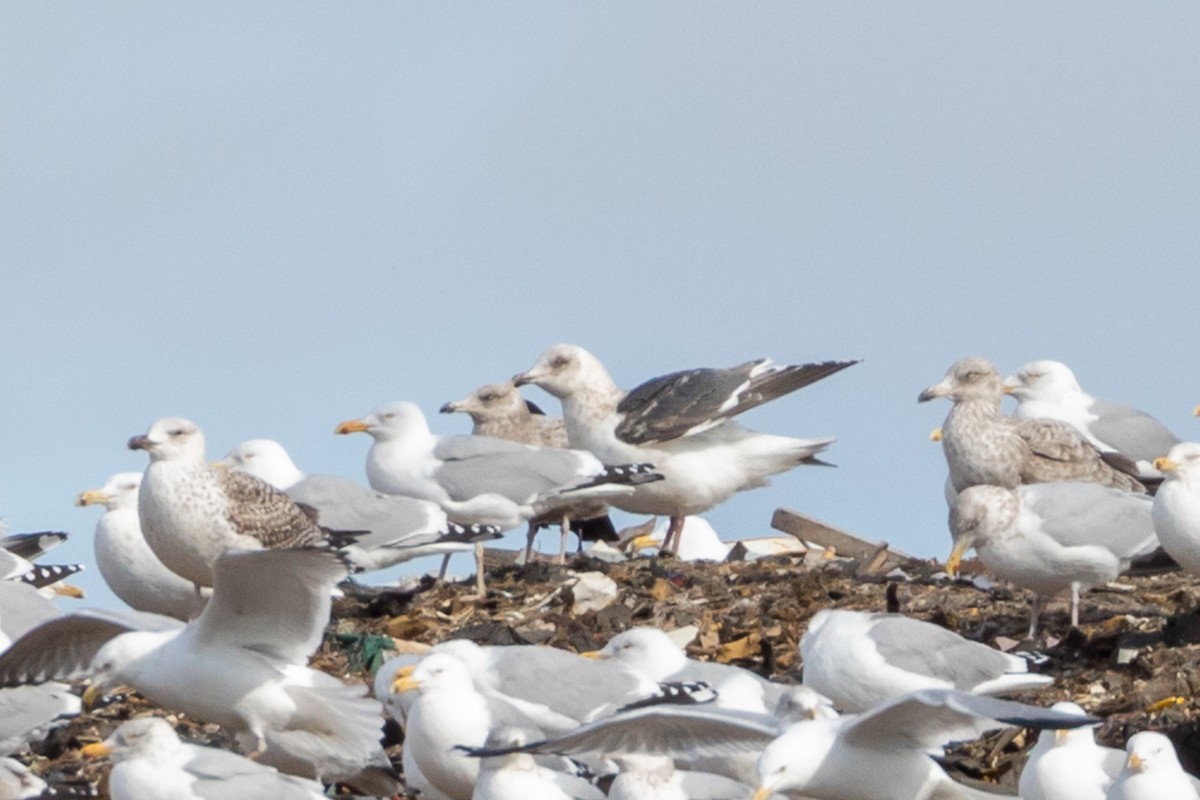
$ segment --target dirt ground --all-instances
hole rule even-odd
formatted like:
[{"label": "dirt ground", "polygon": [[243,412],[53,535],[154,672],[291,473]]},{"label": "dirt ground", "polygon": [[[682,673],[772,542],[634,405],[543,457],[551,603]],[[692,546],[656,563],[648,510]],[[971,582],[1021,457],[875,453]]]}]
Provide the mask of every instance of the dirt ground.
[{"label": "dirt ground", "polygon": [[[943,625],[967,637],[1005,649],[1035,649],[1047,657],[1036,669],[1056,676],[1055,684],[1014,698],[1041,705],[1070,699],[1106,721],[1096,732],[1101,743],[1121,748],[1130,734],[1146,729],[1164,730],[1175,742],[1185,769],[1200,772],[1200,669],[1200,616],[1196,615],[1197,582],[1179,573],[1122,578],[1123,587],[1085,594],[1080,629],[1070,629],[1065,597],[1055,600],[1043,614],[1039,642],[1023,642],[1028,622],[1029,594],[980,580],[950,581],[936,562],[909,561],[888,575],[862,574],[864,565],[811,553],[806,557],[780,557],[756,562],[684,563],[664,556],[611,564],[577,555],[565,567],[542,563],[499,567],[489,573],[489,593],[481,600],[472,596],[472,585],[426,585],[408,593],[346,586],[346,598],[337,601],[327,637],[313,665],[347,680],[369,683],[370,673],[388,654],[389,637],[429,644],[459,636],[487,644],[536,643],[579,651],[599,648],[612,635],[634,625],[654,625],[669,629],[693,625],[700,631],[688,649],[693,657],[733,663],[785,681],[799,681],[798,642],[811,616],[826,607],[880,611],[893,610]],[[19,757],[63,792],[98,784],[101,798],[106,764],[82,761],[78,747],[104,737],[124,719],[153,710],[137,696],[120,700],[58,728]],[[1019,765],[1033,738],[1023,731],[1011,729],[953,749],[943,763],[964,777],[1014,792]],[[600,571],[618,584],[618,598],[605,608],[576,613],[572,573]],[[218,728],[171,716],[186,740],[227,747],[230,741]],[[394,730],[387,743],[398,765],[402,745]]]}]

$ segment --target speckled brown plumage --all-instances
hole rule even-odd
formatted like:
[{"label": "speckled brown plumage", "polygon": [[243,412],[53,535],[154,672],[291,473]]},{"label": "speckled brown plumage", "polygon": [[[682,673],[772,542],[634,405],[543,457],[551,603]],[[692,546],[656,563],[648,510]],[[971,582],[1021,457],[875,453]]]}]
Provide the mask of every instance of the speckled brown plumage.
[{"label": "speckled brown plumage", "polygon": [[245,473],[221,469],[215,471],[219,485],[231,501],[225,513],[229,522],[239,534],[258,539],[266,549],[282,549],[318,544],[324,535],[311,516],[285,494],[266,483]]}]

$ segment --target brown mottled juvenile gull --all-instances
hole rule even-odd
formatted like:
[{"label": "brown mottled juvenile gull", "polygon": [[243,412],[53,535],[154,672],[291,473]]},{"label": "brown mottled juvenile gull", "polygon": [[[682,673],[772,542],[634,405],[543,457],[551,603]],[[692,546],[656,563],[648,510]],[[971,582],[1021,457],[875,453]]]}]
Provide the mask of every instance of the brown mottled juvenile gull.
[{"label": "brown mottled juvenile gull", "polygon": [[306,474],[297,467],[281,444],[272,440],[256,439],[239,444],[219,463],[248,473],[287,493],[296,502],[316,511],[322,527],[357,533],[354,542],[343,547],[342,551],[357,569],[377,570],[422,556],[472,551],[475,542],[499,537],[499,529],[487,526],[463,526],[449,521],[441,507],[430,501],[381,493],[339,476]]},{"label": "brown mottled juvenile gull", "polygon": [[[534,447],[485,436],[434,436],[422,412],[415,404],[400,401],[377,408],[367,416],[338,424],[336,433],[366,432],[374,439],[367,458],[367,476],[372,487],[380,491],[425,499],[439,504],[451,519],[462,524],[495,525],[507,530],[535,518],[569,510],[579,500],[611,497],[631,492],[640,484],[661,480],[661,476],[644,462],[607,467],[587,451]],[[476,580],[482,580],[481,563]]]},{"label": "brown mottled juvenile gull", "polygon": [[193,423],[183,418],[168,417],[157,420],[146,434],[130,438],[129,448],[145,450],[151,458],[140,489],[138,510],[143,535],[153,551],[168,568],[192,582],[197,591],[213,582],[213,563],[223,553],[232,549],[275,549],[314,545],[325,537],[313,519],[283,492],[248,474],[212,466],[206,460],[203,432]]},{"label": "brown mottled juvenile gull", "polygon": [[103,487],[82,492],[75,502],[80,506],[99,504],[107,509],[95,526],[94,551],[101,575],[117,597],[134,609],[168,616],[185,621],[194,616],[198,610],[193,584],[166,567],[150,548],[142,534],[138,513],[138,497],[142,474],[132,472],[112,475]]},{"label": "brown mottled juvenile gull", "polygon": [[544,352],[529,370],[514,377],[516,385],[535,384],[561,400],[570,446],[590,450],[606,465],[636,461],[653,463],[666,479],[659,484],[643,486],[629,496],[610,500],[613,506],[636,513],[670,516],[671,522],[664,548],[675,551],[685,516],[702,513],[740,491],[766,485],[770,476],[806,464],[820,463],[815,456],[835,440],[831,438],[800,439],[756,433],[735,424],[731,417],[826,377],[858,362],[842,361],[779,366],[764,358],[726,369],[694,369],[653,378],[628,392],[620,391],[601,362],[584,348],[561,343]]},{"label": "brown mottled juvenile gull", "polygon": [[109,793],[113,800],[144,800],[169,797],[175,800],[216,800],[235,797],[241,800],[324,800],[323,785],[314,781],[279,773],[276,769],[219,748],[200,746],[182,742],[173,728],[164,718],[140,717],[123,723],[104,741],[86,745],[80,752],[87,758],[110,756],[113,765],[108,778]]},{"label": "brown mottled juvenile gull", "polygon": [[918,398],[921,403],[937,397],[947,397],[954,403],[942,426],[942,444],[954,490],[960,492],[970,486],[985,484],[1013,488],[1022,484],[1056,481],[1088,481],[1129,491],[1144,492],[1145,488],[1133,477],[1110,466],[1101,456],[1100,452],[1067,424],[1057,420],[1012,418],[1000,412],[1003,390],[1000,376],[992,363],[980,357],[967,357],[952,364],[942,381],[925,389]]},{"label": "brown mottled juvenile gull", "polygon": [[1072,426],[1100,451],[1118,453],[1136,463],[1138,478],[1154,480],[1163,477],[1152,465],[1154,459],[1165,454],[1181,440],[1154,417],[1129,405],[1110,402],[1084,392],[1071,369],[1061,362],[1050,360],[1029,362],[1003,382],[1004,391],[1017,399],[1016,417],[1024,419],[1048,418],[1060,420]]},{"label": "brown mottled juvenile gull", "polygon": [[[568,442],[563,418],[546,416],[522,398],[518,389],[511,381],[481,386],[462,400],[446,403],[440,409],[441,413],[467,413],[473,421],[472,434],[498,438],[541,447],[567,448]],[[560,525],[561,537],[558,562],[563,564],[569,530],[574,530],[578,536],[581,550],[584,541],[619,541],[619,537],[607,515],[607,504],[597,500],[583,501],[561,513],[530,520],[525,557],[530,560],[534,538],[539,528],[555,524]]]},{"label": "brown mottled juvenile gull", "polygon": [[973,546],[983,564],[998,577],[1034,592],[1029,637],[1035,637],[1043,598],[1065,591],[1071,591],[1071,624],[1079,625],[1079,590],[1109,582],[1129,567],[1132,558],[1152,553],[1158,546],[1151,514],[1154,501],[1150,497],[1086,482],[1052,482],[1025,485],[1012,489],[990,485],[970,486],[958,494],[951,506],[949,524],[955,542],[946,570],[954,575],[964,554]]}]

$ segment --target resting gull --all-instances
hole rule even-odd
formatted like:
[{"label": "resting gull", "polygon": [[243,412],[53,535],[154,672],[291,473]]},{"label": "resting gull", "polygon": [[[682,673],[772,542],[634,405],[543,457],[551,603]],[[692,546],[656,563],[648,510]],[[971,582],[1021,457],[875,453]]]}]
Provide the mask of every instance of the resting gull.
[{"label": "resting gull", "polygon": [[245,472],[283,491],[296,502],[317,512],[319,522],[325,528],[357,532],[354,542],[343,547],[342,551],[357,569],[368,571],[381,569],[422,556],[471,551],[475,542],[499,537],[499,529],[487,526],[464,526],[450,522],[442,508],[433,502],[378,492],[343,477],[306,474],[297,467],[282,445],[272,440],[256,439],[239,444],[219,463]]},{"label": "resting gull", "polygon": [[[578,450],[534,447],[486,436],[434,436],[421,410],[410,402],[395,402],[373,410],[368,416],[338,424],[336,433],[366,432],[374,439],[367,458],[367,476],[373,489],[432,501],[440,505],[451,519],[462,524],[484,524],[509,529],[535,518],[567,512],[580,500],[606,498],[634,491],[634,486],[662,479],[649,465],[642,463],[606,467],[590,453]],[[482,580],[482,563],[477,570],[477,582]]]},{"label": "resting gull", "polygon": [[75,501],[78,506],[103,505],[106,510],[97,523],[94,536],[94,552],[101,575],[117,597],[134,609],[168,616],[185,621],[195,616],[199,610],[192,583],[167,568],[152,551],[142,534],[138,512],[138,493],[143,474],[131,472],[113,475],[101,488],[83,491]]},{"label": "resting gull", "polygon": [[842,712],[864,712],[895,697],[923,688],[950,688],[981,694],[1001,694],[1052,684],[1052,677],[1028,673],[1027,661],[965,638],[940,626],[901,615],[824,608],[812,618],[800,642],[804,684],[825,696]]},{"label": "resting gull", "polygon": [[1167,736],[1153,731],[1144,731],[1134,735],[1127,741],[1126,748],[1128,755],[1125,765],[1110,790],[1106,800],[1197,800],[1200,796],[1191,777],[1182,768],[1173,744]]},{"label": "resting gull", "polygon": [[995,796],[954,783],[929,754],[950,742],[975,738],[1000,723],[1038,728],[1061,728],[1094,723],[1094,719],[947,689],[926,689],[894,699],[861,715],[805,720],[788,725],[771,716],[726,711],[705,706],[648,706],[600,720],[549,740],[524,746],[525,751],[567,754],[589,752],[646,752],[679,757],[720,755],[759,750],[757,800],[779,793],[835,800],[985,800]]},{"label": "resting gull", "polygon": [[[521,397],[520,392],[511,381],[481,386],[462,400],[445,403],[440,409],[441,413],[467,413],[473,421],[472,434],[498,438],[541,447],[567,448],[568,442],[563,419],[549,417]],[[607,505],[599,500],[583,501],[569,509],[570,513],[556,518],[530,520],[526,553],[526,562],[531,558],[533,541],[538,529],[553,524],[560,524],[561,536],[558,564],[564,562],[568,530],[574,530],[578,536],[581,550],[584,541],[618,542],[619,537],[607,515]]]},{"label": "resting gull", "polygon": [[1186,442],[1173,446],[1168,455],[1155,459],[1154,466],[1164,474],[1164,480],[1155,497],[1153,509],[1153,524],[1162,547],[1184,570],[1193,575],[1200,575],[1200,443]]},{"label": "resting gull", "polygon": [[1087,482],[1057,482],[1025,485],[1013,489],[986,485],[972,486],[959,493],[950,509],[949,525],[955,542],[946,567],[951,576],[956,574],[963,555],[974,546],[982,563],[996,576],[1034,592],[1028,637],[1035,637],[1043,598],[1065,591],[1071,591],[1071,625],[1079,624],[1079,590],[1108,583],[1129,567],[1131,559],[1151,553],[1159,546],[1152,519],[1153,498]]},{"label": "resting gull", "polygon": [[323,539],[323,531],[294,501],[268,484],[247,474],[211,466],[205,459],[204,435],[194,423],[176,416],[158,419],[145,434],[129,439],[129,448],[145,450],[151,458],[140,488],[138,509],[142,531],[149,546],[168,568],[192,582],[197,592],[213,583],[213,564],[222,553],[232,549],[250,550],[286,548],[317,544]]},{"label": "resting gull", "polygon": [[[796,537],[788,535],[749,538],[735,541],[722,541],[713,527],[701,516],[687,516],[682,526],[683,535],[679,546],[674,555],[682,561],[724,561],[732,557],[747,561],[783,555],[803,554],[806,550],[804,543]],[[665,540],[667,525],[659,525],[651,533],[635,536],[625,547],[634,553],[647,548],[661,548]]]},{"label": "resting gull", "polygon": [[694,369],[653,378],[628,392],[620,391],[599,359],[580,347],[559,343],[542,354],[531,369],[513,378],[516,385],[535,384],[561,400],[570,446],[591,450],[603,463],[649,462],[667,478],[659,485],[641,487],[630,496],[611,500],[614,506],[636,513],[670,516],[671,524],[665,545],[667,550],[677,550],[684,517],[704,512],[740,491],[766,485],[770,476],[806,464],[820,463],[815,456],[833,442],[834,438],[798,439],[752,432],[731,421],[734,416],[838,372],[857,361],[840,361],[780,366],[765,358],[725,369]]},{"label": "resting gull", "polygon": [[992,363],[980,357],[968,357],[953,363],[942,381],[923,390],[917,400],[924,402],[937,397],[947,397],[954,403],[942,426],[942,443],[954,490],[960,492],[969,486],[987,484],[1013,488],[1022,484],[1056,481],[1088,481],[1132,491],[1146,491],[1133,477],[1110,466],[1098,450],[1067,424],[1057,420],[1037,419],[1016,419],[1000,413],[1003,391],[1000,376]]},{"label": "resting gull", "polygon": [[185,627],[172,619],[143,614],[133,617],[98,611],[79,612],[55,618],[29,631],[0,657],[0,685],[66,678],[89,672],[93,681],[84,698],[87,703],[115,685],[128,684],[159,706],[225,727],[238,734],[239,743],[261,761],[287,772],[324,781],[339,780],[369,793],[391,794],[397,785],[379,744],[381,725],[378,703],[365,696],[364,687],[347,686],[333,676],[304,666],[322,639],[330,611],[330,589],[348,570],[336,553],[311,548],[226,553],[216,560],[213,596],[199,617]]},{"label": "resting gull", "polygon": [[[584,800],[605,800],[606,794],[583,778],[539,765],[530,754],[514,752],[504,755],[482,758],[477,778],[471,800]],[[489,735],[484,746],[491,748],[518,746],[528,742],[528,733],[516,726],[504,726]]]},{"label": "resting gull", "polygon": [[47,784],[40,778],[32,773],[26,766],[11,758],[0,758],[0,800],[30,800],[46,796]]},{"label": "resting gull", "polygon": [[317,782],[280,773],[273,768],[221,749],[183,743],[167,720],[154,717],[142,717],[125,722],[104,741],[87,745],[80,750],[86,758],[109,756],[113,764],[107,782],[112,800],[215,800],[219,798],[238,798],[242,800],[324,800],[323,786]]},{"label": "resting gull", "polygon": [[1169,451],[1180,439],[1155,418],[1131,406],[1098,399],[1083,391],[1071,369],[1059,361],[1043,360],[1025,364],[1018,372],[1003,381],[1003,390],[1017,399],[1016,416],[1023,419],[1044,418],[1060,420],[1070,425],[1102,452],[1118,453],[1136,463],[1138,478],[1154,480],[1162,477],[1152,466],[1153,460]]}]

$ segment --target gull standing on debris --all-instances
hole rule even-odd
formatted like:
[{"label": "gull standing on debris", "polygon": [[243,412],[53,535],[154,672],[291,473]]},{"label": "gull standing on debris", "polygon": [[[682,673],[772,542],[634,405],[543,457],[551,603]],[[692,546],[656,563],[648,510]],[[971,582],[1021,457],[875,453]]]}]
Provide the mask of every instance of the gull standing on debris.
[{"label": "gull standing on debris", "polygon": [[[552,513],[564,513],[578,501],[627,493],[639,484],[662,480],[649,464],[634,464],[606,467],[593,455],[585,451],[534,447],[486,436],[434,436],[421,410],[410,402],[395,402],[373,410],[368,416],[340,423],[335,430],[339,435],[365,431],[374,439],[367,457],[367,476],[372,487],[382,492],[426,499],[439,504],[451,519],[462,524],[485,524],[507,529]],[[482,593],[482,548],[477,551],[477,586]]]},{"label": "gull standing on debris", "polygon": [[94,551],[101,576],[120,600],[136,610],[161,614],[185,621],[196,613],[196,603],[193,584],[166,567],[149,547],[141,531],[138,512],[138,496],[142,473],[120,473],[110,477],[103,487],[82,492],[75,501],[78,506],[103,505],[106,510],[97,523],[94,536]]},{"label": "gull standing on debris", "polygon": [[1017,399],[1016,417],[1025,419],[1044,418],[1060,420],[1072,426],[1100,451],[1118,453],[1137,464],[1137,478],[1158,480],[1162,475],[1151,466],[1154,459],[1168,452],[1180,440],[1166,426],[1148,414],[1128,405],[1109,402],[1092,396],[1083,391],[1071,369],[1059,361],[1042,360],[1026,364],[1018,372],[1003,381],[1003,390]]},{"label": "gull standing on debris", "polygon": [[90,758],[109,756],[113,763],[108,779],[109,793],[113,800],[214,800],[218,798],[239,798],[243,800],[324,800],[323,786],[314,781],[281,774],[273,768],[221,749],[183,743],[167,720],[154,717],[142,717],[125,722],[105,740],[82,747],[81,754]]},{"label": "gull standing on debris", "polygon": [[486,526],[463,526],[450,522],[442,508],[433,502],[379,492],[360,485],[352,480],[335,476],[306,474],[297,467],[281,444],[272,440],[256,439],[239,444],[218,464],[243,471],[283,491],[297,503],[316,510],[318,522],[325,528],[355,532],[355,541],[341,548],[355,568],[365,571],[377,570],[422,556],[471,551],[476,541],[499,537],[499,530]]},{"label": "gull standing on debris", "polygon": [[167,567],[193,583],[196,592],[213,583],[213,564],[220,555],[231,549],[253,550],[289,548],[316,544],[324,539],[322,530],[291,499],[268,484],[250,475],[213,466],[206,461],[204,435],[195,424],[183,418],[168,417],[157,420],[146,434],[129,439],[129,448],[147,451],[150,460],[140,488],[138,508],[142,531],[149,546]]},{"label": "gull standing on debris", "polygon": [[1124,767],[1109,791],[1107,800],[1198,800],[1200,795],[1189,775],[1183,770],[1171,740],[1160,732],[1144,731],[1131,736],[1126,745],[1128,757]]},{"label": "gull standing on debris", "polygon": [[1071,625],[1079,624],[1079,594],[1081,589],[1106,584],[1128,568],[1133,557],[1151,554],[1159,544],[1152,518],[1153,498],[1086,482],[1053,482],[1024,485],[1013,489],[987,485],[972,486],[959,493],[951,506],[949,523],[954,542],[946,571],[954,576],[965,553],[974,546],[982,563],[996,576],[1034,592],[1028,637],[1035,637],[1039,615],[1045,597],[1069,590],[1071,594]]},{"label": "gull standing on debris", "polygon": [[[548,417],[522,398],[519,391],[511,381],[482,386],[463,399],[446,403],[439,409],[440,413],[467,413],[473,421],[472,435],[488,436],[540,447],[567,448],[568,443],[565,425],[561,418]],[[587,500],[569,509],[567,514],[555,514],[529,521],[528,539],[525,553],[526,563],[531,558],[533,542],[538,529],[555,523],[560,525],[561,538],[557,563],[564,563],[568,532],[575,529],[582,547],[584,540],[616,542],[619,538],[607,515],[607,504],[599,500]]]},{"label": "gull standing on debris", "polygon": [[597,357],[579,347],[560,343],[542,354],[532,368],[514,377],[515,385],[535,384],[561,400],[570,446],[591,450],[603,463],[649,462],[667,478],[659,484],[643,486],[628,497],[612,499],[612,504],[629,512],[669,516],[671,523],[664,549],[677,550],[684,517],[704,512],[740,491],[766,485],[770,476],[806,464],[820,463],[815,456],[835,440],[831,438],[799,439],[753,432],[731,421],[738,414],[827,377],[858,362],[844,361],[778,366],[764,358],[726,369],[700,369],[677,372],[651,379],[627,393],[619,389]]},{"label": "gull standing on debris", "polygon": [[1016,419],[1001,413],[1003,390],[1000,377],[993,363],[978,357],[967,357],[956,362],[949,368],[944,379],[922,391],[917,401],[925,402],[938,397],[948,397],[953,405],[942,426],[942,443],[954,491],[960,492],[970,486],[983,484],[1014,488],[1018,485],[1054,481],[1088,481],[1136,492],[1145,492],[1145,487],[1128,474],[1116,470],[1102,459],[1099,451],[1065,422],[1045,419]]},{"label": "gull standing on debris", "polygon": [[841,712],[864,712],[893,698],[922,688],[951,688],[979,694],[1002,694],[1052,684],[1052,677],[1028,673],[1027,661],[963,637],[941,626],[897,614],[871,613],[826,608],[812,617],[799,645],[803,666],[803,684],[828,697]]},{"label": "gull standing on debris", "polygon": [[1173,447],[1168,454],[1155,460],[1154,467],[1164,474],[1164,480],[1155,497],[1153,511],[1153,524],[1163,549],[1189,574],[1200,575],[1200,443],[1184,442]]}]

